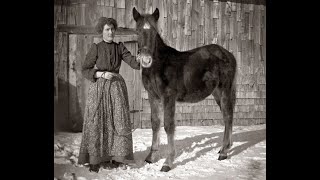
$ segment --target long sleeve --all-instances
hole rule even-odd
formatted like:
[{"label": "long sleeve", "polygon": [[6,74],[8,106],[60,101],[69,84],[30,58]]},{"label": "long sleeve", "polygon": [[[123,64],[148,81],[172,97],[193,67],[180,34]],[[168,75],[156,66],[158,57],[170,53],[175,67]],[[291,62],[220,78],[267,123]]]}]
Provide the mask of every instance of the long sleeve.
[{"label": "long sleeve", "polygon": [[131,54],[127,49],[121,41],[119,44],[119,46],[121,54],[121,56],[123,60],[124,61],[134,69],[135,69],[139,70],[140,68],[140,63],[136,61],[136,57]]},{"label": "long sleeve", "polygon": [[95,66],[98,54],[97,50],[97,46],[94,42],[86,56],[85,60],[82,66],[82,73],[85,78],[93,82],[97,81],[96,80],[96,78],[94,77],[97,70],[97,69],[94,68]]}]

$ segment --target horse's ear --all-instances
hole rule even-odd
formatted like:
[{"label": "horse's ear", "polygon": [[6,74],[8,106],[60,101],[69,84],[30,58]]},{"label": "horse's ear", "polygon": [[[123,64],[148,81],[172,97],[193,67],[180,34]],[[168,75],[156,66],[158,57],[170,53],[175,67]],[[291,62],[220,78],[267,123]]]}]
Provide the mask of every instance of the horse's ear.
[{"label": "horse's ear", "polygon": [[138,20],[140,16],[140,14],[136,9],[134,6],[133,11],[133,17],[136,22]]},{"label": "horse's ear", "polygon": [[156,8],[152,15],[155,19],[157,21],[159,18],[159,12],[158,8]]}]

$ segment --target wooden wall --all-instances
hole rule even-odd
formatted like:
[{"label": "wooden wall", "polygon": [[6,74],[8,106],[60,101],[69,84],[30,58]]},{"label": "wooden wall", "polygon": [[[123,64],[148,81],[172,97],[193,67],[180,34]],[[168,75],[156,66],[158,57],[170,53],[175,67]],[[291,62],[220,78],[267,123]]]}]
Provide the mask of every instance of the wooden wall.
[{"label": "wooden wall", "polygon": [[[58,29],[60,25],[93,27],[99,17],[103,16],[115,18],[118,22],[119,27],[134,29],[135,25],[132,15],[132,8],[135,6],[140,13],[151,13],[158,7],[160,14],[158,26],[159,33],[168,45],[182,51],[192,49],[203,45],[215,43],[221,45],[233,53],[237,60],[238,67],[237,74],[237,97],[234,117],[236,125],[245,125],[265,123],[266,111],[266,83],[265,79],[266,47],[266,20],[265,1],[260,0],[256,1],[250,0],[230,0],[232,1],[218,0],[128,0],[56,0],[54,22],[56,28]],[[211,95],[208,98],[201,102],[194,104],[181,103],[177,104],[176,113],[176,125],[202,125],[223,124],[222,115],[218,106]],[[150,108],[146,91],[142,87],[141,94],[143,111],[141,114],[141,127],[146,128],[150,127]],[[60,58],[60,62],[67,61],[68,54],[68,50],[60,47],[59,45],[66,41],[67,35],[62,32],[59,32],[56,39],[57,48],[60,53],[55,53],[55,58]],[[60,64],[55,64],[57,74],[63,79],[68,73],[67,68]],[[62,101],[66,95],[60,93],[58,98]],[[136,81],[137,84],[141,85],[141,81]],[[55,82],[58,87],[58,81]]]}]

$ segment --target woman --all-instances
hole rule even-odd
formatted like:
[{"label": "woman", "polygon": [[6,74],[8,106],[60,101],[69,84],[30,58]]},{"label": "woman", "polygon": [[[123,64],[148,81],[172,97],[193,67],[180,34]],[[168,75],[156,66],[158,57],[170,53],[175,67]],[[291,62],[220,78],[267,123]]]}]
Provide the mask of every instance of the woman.
[{"label": "woman", "polygon": [[101,164],[112,160],[118,164],[126,164],[133,160],[133,147],[129,109],[128,94],[124,79],[119,73],[122,59],[134,69],[140,69],[140,65],[123,44],[113,42],[117,25],[117,21],[111,18],[101,17],[96,26],[97,33],[102,34],[103,40],[99,43],[93,44],[86,56],[85,62],[82,66],[82,72],[85,78],[91,81],[85,108],[82,138],[78,160],[78,164],[84,164],[89,163],[89,171],[98,172]]}]

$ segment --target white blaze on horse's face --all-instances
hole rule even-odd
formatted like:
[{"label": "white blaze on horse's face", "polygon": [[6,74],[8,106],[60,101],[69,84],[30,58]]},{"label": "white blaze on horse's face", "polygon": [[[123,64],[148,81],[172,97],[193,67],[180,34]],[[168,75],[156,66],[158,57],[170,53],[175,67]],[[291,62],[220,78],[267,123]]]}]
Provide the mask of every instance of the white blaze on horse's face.
[{"label": "white blaze on horse's face", "polygon": [[145,22],[144,26],[143,24],[143,29],[150,29],[151,27],[149,23],[150,22]]}]

